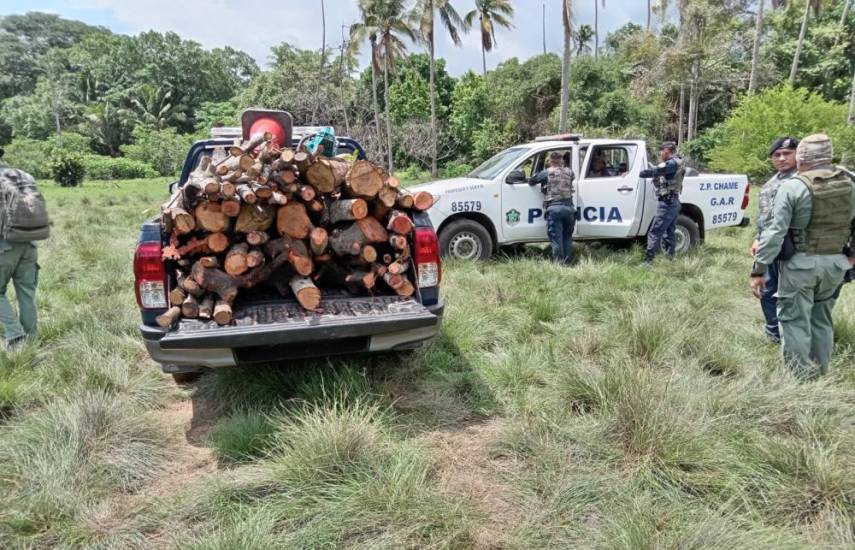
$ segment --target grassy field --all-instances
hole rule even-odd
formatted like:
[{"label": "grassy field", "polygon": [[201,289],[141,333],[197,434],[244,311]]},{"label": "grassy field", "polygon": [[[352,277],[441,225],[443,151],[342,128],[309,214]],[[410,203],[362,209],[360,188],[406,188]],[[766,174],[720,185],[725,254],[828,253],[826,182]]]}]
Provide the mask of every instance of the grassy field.
[{"label": "grassy field", "polygon": [[797,383],[779,364],[778,349],[764,341],[759,307],[747,289],[749,230],[712,231],[706,246],[679,260],[641,268],[641,249],[616,250],[579,245],[577,266],[550,265],[538,249],[484,263],[444,265],[443,295],[448,307],[440,339],[412,355],[301,362],[284,366],[223,371],[179,388],[146,355],[137,331],[138,315],[133,296],[131,258],[140,222],[154,213],[166,194],[162,181],[86,185],[76,190],[43,185],[55,223],[53,238],[41,247],[40,340],[14,355],[0,355],[0,547],[171,548],[655,548],[838,548],[855,546],[855,288],[847,288],[835,312],[838,349],[828,377],[813,383]]}]

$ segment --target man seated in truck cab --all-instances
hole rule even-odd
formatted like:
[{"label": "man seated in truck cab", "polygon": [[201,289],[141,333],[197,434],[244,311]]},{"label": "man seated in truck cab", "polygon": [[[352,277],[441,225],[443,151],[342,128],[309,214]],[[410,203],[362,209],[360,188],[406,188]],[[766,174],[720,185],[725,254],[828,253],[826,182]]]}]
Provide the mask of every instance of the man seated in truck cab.
[{"label": "man seated in truck cab", "polygon": [[601,156],[597,156],[592,159],[591,166],[588,173],[588,177],[591,178],[608,177],[611,175],[607,167],[606,160]]}]

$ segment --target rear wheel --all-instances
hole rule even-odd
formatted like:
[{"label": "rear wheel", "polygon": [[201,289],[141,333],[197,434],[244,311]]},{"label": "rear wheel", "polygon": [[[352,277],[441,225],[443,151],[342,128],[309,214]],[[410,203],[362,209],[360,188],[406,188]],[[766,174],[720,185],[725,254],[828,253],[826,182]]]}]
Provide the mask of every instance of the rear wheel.
[{"label": "rear wheel", "polygon": [[698,224],[692,219],[685,215],[679,215],[676,222],[675,235],[675,249],[677,254],[682,254],[687,252],[692,248],[700,244],[700,229]]},{"label": "rear wheel", "polygon": [[466,219],[461,219],[450,223],[441,230],[439,237],[441,252],[446,257],[465,260],[472,260],[487,259],[492,255],[493,243],[489,231],[480,223]]}]

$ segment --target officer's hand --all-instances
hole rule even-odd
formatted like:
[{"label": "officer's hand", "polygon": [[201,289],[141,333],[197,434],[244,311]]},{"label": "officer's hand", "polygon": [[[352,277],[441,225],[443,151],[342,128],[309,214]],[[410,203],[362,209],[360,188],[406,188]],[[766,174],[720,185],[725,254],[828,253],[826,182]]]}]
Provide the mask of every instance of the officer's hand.
[{"label": "officer's hand", "polygon": [[850,266],[855,267],[855,257],[849,257],[848,260],[850,264]]},{"label": "officer's hand", "polygon": [[758,276],[756,277],[751,277],[750,285],[752,293],[758,300],[761,296],[761,294],[766,288],[765,280],[764,276]]},{"label": "officer's hand", "polygon": [[759,246],[759,242],[755,239],[752,244],[749,252],[752,257],[756,256],[757,251]]}]

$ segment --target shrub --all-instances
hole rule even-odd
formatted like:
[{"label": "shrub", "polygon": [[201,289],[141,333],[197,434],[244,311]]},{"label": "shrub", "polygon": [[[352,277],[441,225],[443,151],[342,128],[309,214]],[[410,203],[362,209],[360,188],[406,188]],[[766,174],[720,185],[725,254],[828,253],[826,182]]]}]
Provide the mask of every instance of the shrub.
[{"label": "shrub", "polygon": [[178,134],[173,128],[158,130],[144,126],[137,126],[133,132],[134,143],[122,146],[121,149],[128,159],[144,163],[152,167],[159,176],[172,176],[177,174],[181,169],[189,148],[192,143],[192,137]]},{"label": "shrub", "polygon": [[118,158],[96,155],[87,155],[83,160],[88,177],[92,179],[101,180],[128,179],[151,178],[157,175],[154,169],[146,163],[131,159],[118,157]]},{"label": "shrub", "polygon": [[441,178],[451,178],[464,176],[471,172],[473,168],[470,164],[454,162],[450,162],[440,169],[439,174]]},{"label": "shrub", "polygon": [[50,165],[53,179],[63,187],[77,187],[82,181],[86,172],[82,157],[79,154],[61,150],[58,150],[53,154]]},{"label": "shrub", "polygon": [[755,95],[744,97],[728,119],[721,125],[722,138],[720,143],[709,152],[710,167],[721,171],[745,173],[754,181],[764,180],[773,171],[768,159],[768,147],[778,137],[788,135],[802,138],[807,135],[820,132],[828,134],[833,140],[837,160],[845,151],[851,158],[855,153],[855,127],[847,125],[847,105],[825,100],[819,95],[804,89],[794,89],[787,86],[779,86]]},{"label": "shrub", "polygon": [[24,138],[17,138],[4,147],[5,153],[3,160],[9,165],[27,172],[37,179],[53,178],[50,160],[56,151],[67,151],[73,153],[85,153],[88,149],[89,138],[79,134],[69,132],[62,135],[62,145],[58,146],[54,138],[47,140],[36,140]]}]

